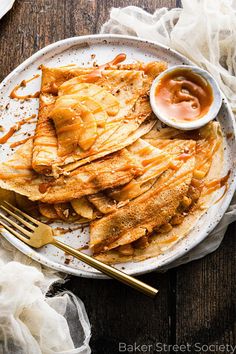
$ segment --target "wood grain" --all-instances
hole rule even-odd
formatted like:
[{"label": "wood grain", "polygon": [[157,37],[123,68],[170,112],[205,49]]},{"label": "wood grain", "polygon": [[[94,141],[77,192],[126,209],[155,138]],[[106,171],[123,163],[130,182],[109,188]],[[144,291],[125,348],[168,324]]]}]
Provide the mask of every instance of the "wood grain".
[{"label": "wood grain", "polygon": [[[65,284],[66,288],[71,290],[84,301],[92,327],[92,337],[91,341],[92,353],[99,354],[118,354],[118,342],[156,345],[155,343],[175,344],[200,342],[204,344],[235,344],[235,280],[235,245],[234,236],[236,232],[236,228],[233,224],[229,229],[223,243],[217,251],[203,259],[180,267],[163,274],[152,273],[141,277],[141,279],[160,289],[160,293],[154,301],[114,281],[93,280],[73,277]],[[164,6],[171,7],[180,6],[180,1],[168,0],[60,0],[17,0],[13,8],[0,22],[0,79],[2,79],[18,65],[31,55],[41,48],[58,40],[73,36],[95,33],[99,31],[101,26],[108,18],[110,8],[132,5],[140,6],[153,13],[156,8]],[[149,353],[155,353],[154,349],[150,349]],[[166,353],[175,353],[172,349]]]},{"label": "wood grain", "polygon": [[91,345],[93,349],[93,353],[118,353],[119,342],[131,343],[155,345],[156,340],[166,343],[168,343],[170,335],[169,328],[169,306],[168,302],[169,282],[169,276],[157,274],[139,277],[144,281],[162,290],[155,300],[146,297],[112,280],[93,280],[77,278],[73,277],[66,287],[77,293],[84,302],[92,325],[92,332]]},{"label": "wood grain", "polygon": [[235,344],[235,289],[236,280],[235,271],[236,262],[235,241],[235,234],[236,228],[234,223],[229,228],[224,240],[221,246],[217,251],[201,260],[196,261],[177,269],[176,303],[176,343],[187,342],[193,343],[197,342],[206,343]]}]

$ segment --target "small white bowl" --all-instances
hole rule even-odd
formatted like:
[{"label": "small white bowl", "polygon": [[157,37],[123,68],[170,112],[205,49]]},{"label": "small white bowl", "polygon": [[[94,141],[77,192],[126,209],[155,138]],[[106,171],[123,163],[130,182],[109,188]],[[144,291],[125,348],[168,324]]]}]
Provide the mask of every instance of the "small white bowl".
[{"label": "small white bowl", "polygon": [[[192,130],[197,129],[205,125],[216,117],[220,109],[222,102],[222,97],[221,92],[217,83],[213,77],[206,71],[198,67],[194,66],[182,65],[174,66],[169,68],[163,72],[153,81],[150,92],[150,101],[152,109],[155,115],[164,123],[169,126],[182,130]],[[175,71],[178,69],[183,69],[190,70],[195,73],[207,80],[210,85],[212,89],[213,99],[208,111],[205,115],[198,119],[191,121],[177,121],[170,118],[164,115],[158,108],[155,97],[156,88],[163,77],[167,74],[173,71]]]}]

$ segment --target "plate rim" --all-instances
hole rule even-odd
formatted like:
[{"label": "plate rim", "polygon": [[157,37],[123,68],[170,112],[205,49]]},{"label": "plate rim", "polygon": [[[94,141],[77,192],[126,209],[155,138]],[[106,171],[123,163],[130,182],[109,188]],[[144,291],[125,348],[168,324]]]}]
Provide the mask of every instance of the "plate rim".
[{"label": "plate rim", "polygon": [[[175,50],[156,41],[152,41],[136,37],[116,34],[92,34],[94,35],[76,36],[60,40],[50,44],[39,50],[24,61],[6,76],[0,84],[0,91],[7,82],[13,78],[25,68],[26,68],[36,60],[52,50],[62,46],[71,42],[77,42],[79,43],[87,41],[88,43],[94,40],[97,41],[106,39],[109,40],[120,40],[129,41],[146,44],[151,46],[155,49],[161,48],[169,51],[177,57],[190,65],[199,66],[183,55]],[[205,232],[198,232],[199,236],[201,236],[192,241],[188,249],[184,247],[175,255],[170,256],[166,259],[165,259],[161,265],[150,264],[142,269],[135,271],[127,271],[128,274],[137,275],[145,274],[153,271],[157,271],[180,258],[186,254],[207,238],[207,237],[218,224],[224,215],[230,204],[234,194],[234,190],[236,189],[236,178],[235,178],[224,198],[224,202],[222,206],[218,217]],[[92,272],[67,266],[48,259],[43,254],[39,254],[33,249],[24,243],[23,247],[17,247],[14,241],[12,242],[11,237],[7,231],[3,229],[0,233],[15,247],[21,252],[38,262],[53,269],[69,274],[86,278],[109,279],[107,276],[97,271]],[[223,92],[221,91],[223,99],[228,111],[232,124],[235,137],[236,135],[236,124],[232,110],[228,101]],[[236,165],[233,170],[236,175]],[[158,257],[158,256],[151,258],[154,259]],[[29,250],[25,250],[24,248],[28,248]],[[136,263],[142,263],[142,261]]]}]

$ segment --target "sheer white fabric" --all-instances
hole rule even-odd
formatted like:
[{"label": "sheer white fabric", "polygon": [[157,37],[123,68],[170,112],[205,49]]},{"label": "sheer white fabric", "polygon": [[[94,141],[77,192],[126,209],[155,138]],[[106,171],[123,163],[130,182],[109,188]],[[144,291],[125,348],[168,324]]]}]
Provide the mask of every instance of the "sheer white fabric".
[{"label": "sheer white fabric", "polygon": [[110,20],[102,26],[101,33],[111,33],[133,35],[150,40],[157,41],[178,51],[186,56],[200,66],[206,69],[215,77],[231,104],[233,109],[236,110],[236,35],[236,0],[182,0],[183,9],[175,9],[169,10],[165,8],[159,9],[152,15],[138,7],[130,6],[122,9],[116,8],[111,9]]},{"label": "sheer white fabric", "polygon": [[[127,35],[131,35],[158,42],[178,51],[200,66],[209,71],[216,79],[229,101],[234,112],[236,112],[236,4],[236,0],[182,0],[182,9],[176,8],[169,10],[166,8],[157,9],[154,14],[148,13],[142,9],[137,7],[131,6],[124,8],[113,8],[110,13],[110,20],[102,26],[101,33],[107,33]],[[227,226],[232,222],[236,220],[236,196],[235,196],[228,210],[221,221],[213,232],[199,245],[183,257],[168,266],[168,269],[196,259],[201,258],[217,249],[223,239]]]},{"label": "sheer white fabric", "polygon": [[91,353],[89,346],[90,332],[90,324],[83,303],[74,295],[70,292],[62,292],[53,297],[46,297],[51,285],[56,281],[64,282],[62,276],[55,272],[47,268],[42,267],[38,264],[18,251],[4,239],[0,239],[0,354],[87,354]]}]

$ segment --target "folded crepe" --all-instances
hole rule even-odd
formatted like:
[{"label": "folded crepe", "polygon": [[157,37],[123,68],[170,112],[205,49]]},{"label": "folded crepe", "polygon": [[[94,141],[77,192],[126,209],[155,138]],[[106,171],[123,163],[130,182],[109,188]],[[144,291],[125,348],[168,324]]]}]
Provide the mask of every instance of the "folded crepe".
[{"label": "folded crepe", "polygon": [[186,161],[182,165],[177,171],[169,169],[158,179],[150,189],[130,202],[122,208],[98,220],[91,223],[90,232],[90,246],[95,253],[103,251],[136,241],[137,239],[150,233],[156,228],[166,224],[176,212],[176,210],[184,196],[186,195],[192,178],[195,160],[194,155]]},{"label": "folded crepe", "polygon": [[[155,128],[142,138],[162,150],[180,157],[180,161],[185,161],[184,166],[191,161],[186,155],[190,154],[186,146],[186,141],[182,138],[191,139],[195,138],[196,143],[195,156],[195,160],[192,177],[188,188],[174,213],[168,221],[159,227],[155,227],[153,232],[149,232],[150,228],[145,234],[141,230],[138,236],[130,232],[129,227],[125,233],[114,241],[111,236],[105,236],[100,234],[100,228],[96,231],[96,220],[93,224],[94,230],[92,231],[91,246],[97,254],[96,258],[111,264],[132,261],[141,261],[158,255],[164,252],[178,242],[190,232],[196,224],[199,219],[212,204],[216,201],[211,189],[207,187],[212,183],[209,181],[220,181],[219,176],[222,175],[223,151],[223,142],[220,127],[217,122],[213,122],[193,134],[194,133],[184,133],[175,129],[169,128],[165,128],[159,131]],[[99,220],[105,222],[105,227],[109,227],[109,219],[103,219]],[[219,183],[218,188],[225,187],[224,184]],[[168,192],[172,193],[172,187]],[[115,214],[109,214],[110,218]],[[183,155],[183,148],[185,151]]]},{"label": "folded crepe", "polygon": [[89,197],[89,201],[101,212],[105,214],[112,212],[128,203],[128,202],[151,188],[157,178],[165,171],[169,168],[172,162],[172,156],[169,154],[153,146],[142,139],[138,139],[135,143],[127,147],[128,150],[143,167],[143,172],[141,175],[134,178],[124,186],[101,192],[97,195],[93,195]]},{"label": "folded crepe", "polygon": [[[184,145],[186,140],[193,139],[197,141],[196,150],[196,163],[194,171],[194,177],[201,179],[205,177],[209,171],[215,157],[214,154],[222,148],[222,133],[218,122],[211,122],[196,131],[185,132],[172,128],[164,128],[159,130],[155,127],[148,133],[143,137],[144,140],[154,146],[171,154],[176,153],[176,148],[181,148],[181,144]],[[219,164],[222,165],[223,161],[223,157],[218,154]]]},{"label": "folded crepe", "polygon": [[[176,169],[182,164],[182,160],[188,158],[191,154],[195,153],[195,141],[187,140],[168,140],[168,146],[165,145],[165,150],[161,150],[157,148],[143,139],[139,139],[127,148],[135,156],[137,160],[139,160],[143,167],[143,171],[142,175],[136,177],[124,186],[118,187],[111,190],[105,191],[95,195],[89,196],[90,202],[102,213],[106,214],[113,212],[117,209],[122,207],[130,201],[151,188],[159,176],[169,168]],[[156,139],[154,144],[158,144]],[[189,154],[185,154],[187,150]]]},{"label": "folded crepe", "polygon": [[62,176],[56,179],[43,176],[38,174],[32,169],[31,165],[33,145],[31,140],[29,140],[17,150],[9,161],[0,164],[0,187],[8,190],[12,190],[18,193],[26,196],[33,201],[39,200],[43,202],[52,204],[70,201],[70,200],[98,192],[101,190],[118,186],[128,183],[134,177],[142,173],[143,166],[125,149],[120,150],[92,163],[79,167],[67,176]]},{"label": "folded crepe", "polygon": [[68,163],[67,169],[71,170],[89,161],[118,150],[128,145],[147,132],[151,129],[154,123],[153,118],[151,124],[145,124],[146,129],[142,129],[142,124],[148,120],[152,113],[148,97],[150,86],[154,78],[167,67],[165,63],[154,62],[147,64],[140,63],[116,66],[103,71],[103,75],[93,83],[87,83],[85,79],[89,73],[93,72],[94,68],[80,68],[71,66],[58,68],[47,68],[42,65],[42,85],[41,89],[39,113],[34,143],[32,166],[38,172],[45,174],[50,174],[52,170],[58,172],[58,167],[64,168]]}]

